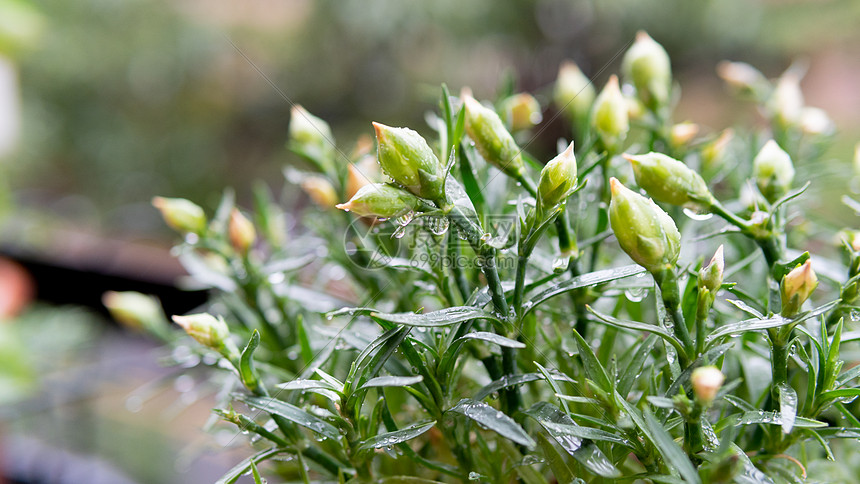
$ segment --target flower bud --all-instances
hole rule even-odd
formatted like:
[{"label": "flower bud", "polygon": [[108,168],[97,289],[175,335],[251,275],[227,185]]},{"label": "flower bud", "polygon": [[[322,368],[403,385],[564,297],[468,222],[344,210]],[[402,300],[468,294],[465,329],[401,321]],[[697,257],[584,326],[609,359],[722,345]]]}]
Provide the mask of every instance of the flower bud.
[{"label": "flower bud", "polygon": [[628,105],[620,90],[617,76],[613,75],[595,101],[591,114],[591,125],[605,150],[615,150],[619,149],[629,130]]},{"label": "flower bud", "polygon": [[698,277],[698,285],[699,291],[707,290],[710,294],[714,295],[718,292],[722,285],[725,266],[723,245],[720,245],[708,265],[703,267],[699,272]]},{"label": "flower bud", "polygon": [[708,407],[712,404],[725,380],[724,374],[715,366],[705,366],[696,368],[692,373],[690,377],[693,392],[698,403],[704,407]]},{"label": "flower bud", "polygon": [[506,126],[512,131],[519,131],[529,129],[538,124],[542,121],[542,112],[541,107],[537,100],[531,94],[525,93],[519,93],[505,99],[501,103],[501,112],[504,116]]},{"label": "flower bud", "polygon": [[701,151],[701,155],[702,169],[704,173],[712,173],[723,164],[728,152],[729,145],[734,136],[732,128],[727,128],[722,132],[718,138],[704,145]]},{"label": "flower bud", "polygon": [[679,206],[685,206],[707,211],[713,201],[713,197],[701,176],[682,162],[660,153],[652,152],[644,155],[623,155],[632,165],[637,184],[657,201]]},{"label": "flower bud", "polygon": [[202,234],[206,228],[207,220],[203,209],[189,200],[177,198],[154,197],[152,201],[152,205],[159,210],[168,226],[180,232],[187,233]]},{"label": "flower bud", "polygon": [[751,95],[755,97],[761,97],[769,88],[769,82],[765,76],[759,71],[747,63],[739,62],[721,61],[717,67],[717,73],[733,90],[742,95]]},{"label": "flower bud", "polygon": [[409,192],[388,184],[374,183],[361,187],[355,195],[346,203],[338,204],[336,208],[352,212],[363,217],[374,217],[384,219],[395,218],[416,210],[420,204],[420,200]]},{"label": "flower bud", "polygon": [[146,330],[157,334],[164,325],[166,320],[160,303],[156,297],[132,291],[123,292],[107,291],[102,298],[102,302],[114,320],[131,329],[138,330]]},{"label": "flower bud", "polygon": [[699,132],[699,125],[691,122],[682,122],[684,123],[679,123],[672,126],[670,132],[670,144],[676,148],[682,147],[688,145]]},{"label": "flower bud", "polygon": [[347,198],[352,198],[362,186],[382,181],[382,176],[379,165],[375,157],[367,155],[361,158],[356,162],[347,166],[347,171],[346,194]]},{"label": "flower bud", "polygon": [[596,96],[594,87],[590,80],[585,76],[574,62],[566,61],[561,64],[555,86],[554,93],[554,102],[556,106],[568,119],[572,123],[576,125],[583,124],[587,121],[587,117]]},{"label": "flower bud", "polygon": [[172,320],[184,329],[186,333],[199,343],[204,346],[214,350],[229,358],[238,357],[238,351],[234,344],[230,339],[230,332],[228,327],[222,318],[217,318],[207,313],[201,313],[183,316],[173,315]]},{"label": "flower bud", "polygon": [[855,147],[853,162],[853,166],[855,175],[860,176],[860,143],[858,143]]},{"label": "flower bud", "polygon": [[478,151],[486,161],[512,178],[518,179],[524,174],[525,169],[520,150],[510,133],[506,130],[499,116],[492,110],[486,107],[470,96],[465,96],[463,100],[466,111],[465,120],[465,131],[473,141]]},{"label": "flower bud", "polygon": [[243,254],[247,253],[250,248],[256,242],[256,231],[251,221],[242,214],[239,210],[234,208],[230,216],[228,224],[228,235],[231,245],[238,253]]},{"label": "flower bud", "polygon": [[541,172],[538,190],[538,197],[542,206],[548,208],[553,207],[563,202],[572,194],[576,187],[577,181],[577,164],[574,152],[574,144],[571,142],[568,148],[545,165]]},{"label": "flower bud", "polygon": [[378,160],[383,172],[398,184],[410,192],[419,197],[435,201],[444,199],[444,168],[423,137],[411,129],[390,127],[379,123],[373,123],[378,145]]},{"label": "flower bud", "polygon": [[321,119],[311,114],[300,105],[294,105],[291,111],[291,118],[289,126],[289,138],[292,145],[299,151],[307,157],[324,162],[332,160],[334,153],[334,139],[329,125]]},{"label": "flower bud", "polygon": [[800,76],[789,70],[780,77],[768,103],[770,108],[774,114],[777,122],[784,127],[798,125],[801,119],[804,103],[803,96],[800,87]]},{"label": "flower bud", "polygon": [[794,178],[795,172],[790,156],[773,140],[769,140],[755,157],[753,164],[753,175],[762,194],[768,201],[772,203],[787,193],[791,187]]},{"label": "flower bud", "polygon": [[313,202],[317,204],[320,208],[327,209],[331,209],[337,204],[338,198],[335,189],[329,180],[320,176],[309,176],[301,181],[301,188],[306,192]]},{"label": "flower bud", "polygon": [[811,107],[804,107],[801,112],[800,121],[800,127],[804,134],[816,136],[829,135],[835,131],[835,125],[825,111],[819,108]]},{"label": "flower bud", "polygon": [[609,214],[611,227],[622,249],[637,263],[654,274],[673,266],[677,262],[680,251],[680,235],[671,217],[652,201],[628,189],[613,177],[610,182],[612,196],[609,209]]},{"label": "flower bud", "polygon": [[812,267],[811,260],[807,260],[803,265],[800,265],[788,273],[783,279],[780,285],[782,308],[781,315],[790,318],[798,313],[803,303],[807,300],[818,285],[818,279]]},{"label": "flower bud", "polygon": [[653,110],[668,103],[671,81],[671,69],[669,57],[664,48],[643,31],[639,31],[634,43],[625,54],[621,67],[624,78],[635,86],[638,96],[646,106]]}]

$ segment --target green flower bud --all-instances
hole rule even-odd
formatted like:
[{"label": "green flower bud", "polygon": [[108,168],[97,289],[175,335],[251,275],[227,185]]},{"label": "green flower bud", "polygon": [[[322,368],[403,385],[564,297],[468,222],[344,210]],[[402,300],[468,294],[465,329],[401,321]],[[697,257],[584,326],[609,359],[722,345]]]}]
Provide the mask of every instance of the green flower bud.
[{"label": "green flower bud", "polygon": [[661,202],[703,210],[707,210],[714,199],[702,177],[682,162],[660,153],[653,152],[643,155],[623,155],[632,165],[637,184],[656,200]]},{"label": "green flower bud", "polygon": [[824,110],[814,107],[804,107],[801,112],[800,121],[800,127],[804,134],[816,136],[824,136],[833,134],[835,130],[835,126],[833,122]]},{"label": "green flower bud", "polygon": [[753,164],[753,175],[762,194],[768,201],[772,203],[787,193],[790,189],[794,178],[795,172],[790,156],[773,140],[769,140],[755,157]]},{"label": "green flower bud", "polygon": [[378,145],[378,160],[383,172],[398,184],[418,197],[434,201],[444,199],[444,168],[425,140],[416,132],[407,128],[395,128],[373,122]]},{"label": "green flower bud", "polygon": [[102,298],[102,302],[114,320],[127,327],[134,330],[145,330],[158,334],[162,332],[166,323],[166,319],[161,306],[157,298],[134,291],[121,292],[107,291]]},{"label": "green flower bud", "polygon": [[167,225],[176,230],[183,233],[188,233],[201,234],[206,230],[207,220],[203,209],[189,200],[177,198],[154,197],[151,204],[160,211]]},{"label": "green flower bud", "polygon": [[723,384],[725,380],[724,374],[715,366],[705,366],[696,368],[691,374],[690,379],[693,392],[698,403],[704,407],[710,407]]},{"label": "green flower bud", "polygon": [[618,150],[629,130],[628,105],[620,90],[617,76],[613,75],[595,101],[591,114],[591,125],[605,150]]},{"label": "green flower bud", "polygon": [[671,70],[669,56],[663,47],[642,30],[637,35],[634,43],[625,54],[621,67],[624,78],[635,86],[638,96],[646,106],[653,110],[668,103],[671,81]]},{"label": "green flower bud", "polygon": [[734,136],[732,128],[727,128],[721,133],[719,137],[703,146],[701,153],[702,169],[704,173],[714,173],[723,163],[727,155],[729,145]]},{"label": "green flower bud", "polygon": [[652,201],[628,189],[613,177],[610,181],[612,198],[610,203],[609,214],[611,227],[621,247],[635,262],[649,270],[653,274],[674,266],[678,259],[680,251],[680,235],[671,217]]},{"label": "green flower bud", "polygon": [[499,116],[491,109],[487,108],[470,96],[464,96],[464,106],[466,110],[465,121],[465,131],[473,141],[478,151],[487,162],[513,178],[518,179],[524,174],[525,169],[520,150],[510,133],[506,130]]},{"label": "green flower bud", "polygon": [[689,144],[699,131],[699,125],[691,122],[682,122],[672,126],[670,130],[670,143],[672,147],[677,148],[683,147]]},{"label": "green flower bud", "polygon": [[540,104],[531,94],[525,93],[518,93],[507,98],[501,102],[500,111],[504,116],[506,126],[512,131],[519,131],[529,129],[538,124],[542,121],[542,112]]},{"label": "green flower bud", "polygon": [[256,241],[256,231],[252,222],[237,209],[234,208],[230,216],[228,224],[228,237],[233,248],[240,254],[246,254]]},{"label": "green flower bud", "polygon": [[291,118],[289,128],[289,140],[295,149],[311,159],[324,163],[329,162],[334,158],[334,139],[329,125],[323,120],[311,114],[300,105],[294,105],[291,111]]},{"label": "green flower bud", "polygon": [[550,208],[555,206],[566,200],[573,192],[577,183],[577,164],[574,152],[574,146],[572,141],[568,148],[545,165],[541,172],[538,190],[538,195],[539,201],[543,207]]},{"label": "green flower bud", "polygon": [[807,300],[818,285],[818,279],[812,267],[811,260],[807,260],[803,265],[800,265],[787,274],[781,282],[780,286],[782,306],[781,315],[788,318],[795,316],[799,311],[803,303]]},{"label": "green flower bud", "polygon": [[387,219],[401,216],[417,209],[420,204],[420,200],[409,192],[388,184],[375,183],[362,186],[357,192],[347,203],[338,204],[336,208],[352,212],[363,217],[374,217],[382,219]]},{"label": "green flower bud", "polygon": [[698,277],[698,287],[700,292],[706,290],[712,295],[716,295],[722,285],[725,266],[723,245],[720,245],[713,257],[708,265],[703,267],[699,272]]},{"label": "green flower bud", "polygon": [[230,339],[230,332],[228,327],[222,318],[217,318],[207,313],[201,313],[192,315],[180,316],[176,315],[172,317],[173,321],[184,329],[186,333],[199,343],[204,346],[217,351],[229,359],[238,358],[238,350],[235,345]]},{"label": "green flower bud", "polygon": [[775,117],[776,122],[785,127],[797,125],[800,123],[804,105],[803,95],[800,88],[800,76],[793,71],[789,70],[778,79],[776,86],[769,100],[768,104]]},{"label": "green flower bud", "polygon": [[554,93],[554,102],[556,106],[568,119],[572,123],[576,125],[585,124],[588,115],[596,96],[595,88],[589,79],[585,76],[574,62],[566,61],[561,64],[555,86]]},{"label": "green flower bud", "polygon": [[334,187],[328,179],[320,176],[310,176],[301,181],[301,187],[308,195],[314,203],[321,208],[326,209],[331,209],[337,204],[338,198]]}]

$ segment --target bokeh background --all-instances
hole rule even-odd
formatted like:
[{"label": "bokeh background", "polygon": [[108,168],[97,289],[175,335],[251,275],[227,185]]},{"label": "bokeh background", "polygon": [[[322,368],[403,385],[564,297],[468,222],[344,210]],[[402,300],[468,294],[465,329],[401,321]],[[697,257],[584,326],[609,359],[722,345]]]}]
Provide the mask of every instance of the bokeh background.
[{"label": "bokeh background", "polygon": [[[857,216],[831,195],[858,187],[850,165],[860,129],[860,3],[855,0],[682,0],[522,1],[274,0],[38,0],[0,0],[0,256],[3,315],[0,324],[0,481],[25,482],[105,482],[211,482],[240,457],[220,452],[230,435],[211,436],[200,430],[209,418],[209,396],[196,385],[159,366],[160,350],[148,340],[113,326],[99,306],[102,291],[132,289],[161,295],[168,313],[192,309],[204,296],[175,289],[183,271],[168,253],[172,237],[149,202],[154,195],[189,198],[213,209],[224,187],[234,186],[240,201],[248,201],[256,179],[284,192],[290,211],[299,212],[308,200],[283,182],[282,168],[297,161],[284,147],[292,102],[327,120],[345,147],[359,134],[370,134],[370,120],[425,130],[424,113],[435,108],[442,81],[455,92],[468,85],[478,97],[488,99],[509,88],[532,92],[547,106],[560,61],[573,58],[598,87],[620,66],[619,54],[641,28],[668,49],[682,93],[675,120],[696,122],[711,133],[737,122],[759,123],[756,109],[731,97],[714,70],[721,59],[749,62],[775,78],[796,59],[809,64],[803,87],[807,104],[826,110],[839,129],[821,167],[802,167],[827,174],[814,185],[823,217],[838,226],[859,226]],[[538,158],[550,153],[567,129],[549,107],[539,137],[528,147]]]}]

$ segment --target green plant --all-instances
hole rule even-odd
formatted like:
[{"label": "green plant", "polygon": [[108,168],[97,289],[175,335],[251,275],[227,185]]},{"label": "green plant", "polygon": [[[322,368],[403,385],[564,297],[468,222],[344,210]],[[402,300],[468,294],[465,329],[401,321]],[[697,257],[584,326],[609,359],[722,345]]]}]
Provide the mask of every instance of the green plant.
[{"label": "green plant", "polygon": [[[517,144],[531,124],[505,122],[491,105],[441,89],[440,114],[427,116],[438,138],[432,145],[415,131],[375,124],[380,171],[366,162],[371,143],[360,141],[349,157],[336,147],[325,122],[295,108],[289,146],[314,173],[289,168],[287,175],[321,205],[303,218],[307,231],[284,235],[282,210],[265,187],[255,190],[253,215],[242,215],[228,191],[211,221],[201,221],[201,210],[189,203],[156,202],[170,224],[186,235],[176,252],[196,280],[217,289],[207,313],[173,318],[195,339],[224,389],[217,414],[251,438],[257,452],[221,479],[231,483],[249,471],[261,483],[257,466],[270,460],[268,471],[289,480],[371,482],[483,481],[488,482],[802,482],[808,468],[849,448],[860,435],[855,400],[860,366],[846,365],[860,332],[848,330],[858,298],[860,247],[856,233],[841,232],[841,247],[826,249],[833,232],[796,228],[816,224],[798,203],[809,185],[795,179],[794,165],[814,166],[830,133],[829,125],[804,121],[809,108],[787,93],[799,79],[792,69],[774,84],[748,65],[723,64],[721,74],[760,105],[771,126],[761,131],[745,128],[699,138],[692,124],[671,122],[674,88],[667,54],[643,33],[625,57],[623,79],[636,97],[624,96],[614,75],[586,113],[570,107],[581,88],[556,88],[556,106],[573,124],[576,145],[560,140],[560,155],[543,166]],[[186,341],[151,321],[152,310],[137,324],[180,346]],[[843,460],[835,473],[850,474]],[[345,202],[334,209],[332,193]],[[821,249],[813,258],[805,247]]]}]

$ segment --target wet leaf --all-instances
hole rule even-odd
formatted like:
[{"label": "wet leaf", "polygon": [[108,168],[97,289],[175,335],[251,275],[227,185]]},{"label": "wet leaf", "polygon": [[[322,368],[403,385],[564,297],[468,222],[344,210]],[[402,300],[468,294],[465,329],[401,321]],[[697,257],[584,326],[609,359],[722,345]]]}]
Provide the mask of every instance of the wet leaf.
[{"label": "wet leaf", "polygon": [[504,337],[494,333],[486,332],[470,332],[454,341],[455,343],[464,341],[470,339],[475,339],[498,345],[499,346],[513,348],[525,348],[526,346],[524,343]]},{"label": "wet leaf", "polygon": [[420,376],[388,376],[376,377],[369,380],[359,388],[363,389],[374,387],[402,387],[412,385],[423,381],[423,377],[419,375]]},{"label": "wet leaf", "polygon": [[264,411],[270,414],[279,416],[308,429],[322,436],[336,441],[340,439],[341,435],[337,428],[325,421],[295,406],[283,401],[268,397],[238,396],[237,399],[250,406]]},{"label": "wet leaf", "polygon": [[679,472],[684,481],[690,483],[701,483],[698,474],[686,454],[674,440],[661,423],[646,409],[643,416],[645,424],[648,429],[648,436],[665,460],[669,467]]},{"label": "wet leaf", "polygon": [[476,400],[468,399],[462,399],[455,406],[448,410],[448,412],[459,413],[473,420],[483,427],[487,428],[512,441],[531,449],[535,446],[534,440],[523,430],[521,426],[508,416],[485,403]]},{"label": "wet leaf", "polygon": [[623,278],[643,274],[647,271],[639,265],[629,265],[618,268],[602,270],[581,275],[560,283],[532,297],[524,306],[524,315],[547,300],[560,294],[578,289],[597,285]]},{"label": "wet leaf", "polygon": [[285,452],[285,450],[274,447],[257,453],[241,462],[232,468],[217,481],[216,484],[231,484],[235,482],[243,475],[247,473],[251,470],[251,462],[259,463]]},{"label": "wet leaf", "polygon": [[402,429],[377,435],[361,442],[359,445],[360,450],[367,450],[388,448],[415,438],[430,430],[436,424],[436,420],[430,421],[418,422]]}]

